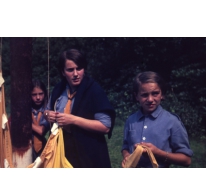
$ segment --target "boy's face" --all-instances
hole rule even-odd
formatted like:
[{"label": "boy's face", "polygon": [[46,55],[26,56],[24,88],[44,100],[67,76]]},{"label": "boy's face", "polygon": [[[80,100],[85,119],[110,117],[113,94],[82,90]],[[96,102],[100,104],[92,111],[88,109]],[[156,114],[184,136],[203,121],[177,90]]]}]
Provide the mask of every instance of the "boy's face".
[{"label": "boy's face", "polygon": [[145,83],[140,86],[138,94],[135,95],[136,99],[140,104],[143,110],[143,113],[146,114],[151,114],[158,106],[161,102],[162,98],[163,98],[161,90],[157,83]]}]

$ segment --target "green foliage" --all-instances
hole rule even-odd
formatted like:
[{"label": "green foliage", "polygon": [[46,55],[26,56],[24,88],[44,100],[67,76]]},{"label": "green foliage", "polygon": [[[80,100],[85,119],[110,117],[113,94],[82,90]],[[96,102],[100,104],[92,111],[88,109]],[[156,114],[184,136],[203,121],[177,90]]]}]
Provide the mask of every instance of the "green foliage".
[{"label": "green foliage", "polygon": [[194,63],[190,64],[178,69],[173,70],[171,73],[172,80],[171,87],[173,91],[175,94],[175,96],[170,94],[171,96],[171,101],[173,98],[174,105],[177,105],[174,107],[171,106],[167,108],[173,108],[173,111],[177,112],[182,118],[184,123],[186,126],[190,134],[204,134],[205,132],[205,119],[204,118],[206,114],[206,101],[205,97],[206,91],[206,86],[204,80],[206,76],[206,64],[205,62],[203,63]]},{"label": "green foliage", "polygon": [[[48,38],[44,37],[33,37],[32,73],[34,78],[40,78],[48,87],[51,91],[60,78],[57,68],[59,53],[65,49],[73,47],[84,51],[87,57],[88,65],[87,74],[91,76],[102,86],[115,109],[117,115],[115,127],[112,139],[108,141],[113,167],[120,167],[121,161],[121,156],[120,152],[123,135],[123,125],[128,116],[139,108],[138,104],[132,100],[132,81],[135,75],[142,71],[155,71],[164,77],[168,85],[168,90],[165,101],[162,102],[163,107],[168,110],[179,115],[187,130],[190,137],[198,137],[195,142],[191,142],[196,154],[200,148],[196,149],[198,142],[206,136],[206,85],[205,81],[206,73],[206,38],[162,38],[158,37],[152,38],[143,37],[139,38],[125,37],[69,37],[53,37],[49,38],[49,57],[48,54]],[[8,115],[10,111],[10,53],[10,38],[4,37],[3,40],[2,58],[3,76],[5,80],[6,107]],[[201,152],[199,157],[193,156],[198,160],[206,155]],[[206,167],[204,163],[201,167]],[[192,167],[198,167],[197,164]],[[48,79],[48,72],[49,74],[49,82]],[[202,148],[202,142],[200,144]]]},{"label": "green foliage", "polygon": [[[125,91],[116,92],[114,89],[114,91],[110,90],[111,91],[107,92],[108,94],[108,98],[109,100],[112,104],[115,109],[117,118],[115,124],[118,125],[125,121],[129,115],[138,110],[138,106],[132,99],[132,93],[130,89],[126,88],[125,87]],[[127,86],[128,84],[124,85]]]},{"label": "green foliage", "polygon": [[[206,85],[203,80],[206,76],[206,64],[205,60],[206,56],[206,38],[161,38],[157,37],[153,38],[141,37],[142,38],[122,37],[86,37],[53,37],[49,38],[43,37],[33,37],[32,73],[34,78],[40,78],[48,87],[51,91],[60,78],[57,68],[59,52],[71,47],[77,48],[84,51],[86,55],[88,63],[87,73],[91,76],[103,87],[116,111],[117,115],[116,123],[118,124],[125,121],[129,115],[138,109],[138,105],[132,100],[132,80],[137,73],[143,71],[155,71],[162,75],[168,84],[168,92],[166,100],[163,104],[165,108],[178,114],[181,118],[190,134],[205,134],[206,124]],[[3,74],[5,81],[7,111],[9,111],[10,101],[10,38],[3,38],[3,53],[2,57],[3,63]],[[49,41],[49,57],[48,54],[48,39]],[[49,82],[48,80],[49,73]]]},{"label": "green foliage", "polygon": [[173,92],[171,92],[166,95],[166,100],[162,102],[162,106],[167,110],[179,116],[184,125],[187,130],[188,134],[192,136],[201,136],[205,133],[205,129],[202,127],[201,123],[202,119],[201,115],[200,115],[197,107],[193,107],[192,105],[187,102],[183,101],[180,101]]}]

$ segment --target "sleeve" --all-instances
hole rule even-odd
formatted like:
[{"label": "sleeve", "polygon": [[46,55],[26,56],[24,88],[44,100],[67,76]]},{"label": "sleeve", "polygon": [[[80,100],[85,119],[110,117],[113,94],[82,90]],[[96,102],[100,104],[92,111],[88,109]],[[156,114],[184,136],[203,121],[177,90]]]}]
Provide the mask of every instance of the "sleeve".
[{"label": "sleeve", "polygon": [[96,83],[93,93],[93,101],[91,102],[95,103],[93,105],[95,114],[98,113],[100,113],[107,114],[110,118],[105,119],[105,121],[103,123],[108,123],[110,124],[111,122],[110,128],[110,132],[108,133],[108,137],[110,140],[112,133],[115,121],[116,114],[114,109],[110,103],[106,94],[101,87],[97,84]]},{"label": "sleeve", "polygon": [[188,136],[187,132],[184,125],[183,124],[180,119],[175,117],[176,119],[175,121],[174,119],[173,129],[172,127],[171,134],[172,134],[170,139],[170,143],[172,147],[173,152],[180,153],[182,153],[186,155],[191,157],[193,155],[193,151],[190,148]]},{"label": "sleeve", "polygon": [[97,113],[94,115],[95,119],[99,120],[100,122],[108,128],[111,128],[111,117],[108,115],[104,113]]},{"label": "sleeve", "polygon": [[[41,116],[40,124],[38,124],[42,126],[42,124],[45,128],[45,133],[44,131],[45,135],[50,129],[50,124],[44,117],[44,115]],[[49,98],[49,100],[46,107],[42,112],[43,114],[45,110],[49,110],[50,100]]]},{"label": "sleeve", "polygon": [[124,150],[130,151],[129,144],[128,128],[128,120],[127,120],[124,126],[123,137],[123,142],[121,152]]},{"label": "sleeve", "polygon": [[45,119],[44,120],[44,116],[42,115],[40,123],[41,127],[42,125],[46,128],[45,129],[44,133],[47,133],[49,131],[50,127],[50,123]]}]

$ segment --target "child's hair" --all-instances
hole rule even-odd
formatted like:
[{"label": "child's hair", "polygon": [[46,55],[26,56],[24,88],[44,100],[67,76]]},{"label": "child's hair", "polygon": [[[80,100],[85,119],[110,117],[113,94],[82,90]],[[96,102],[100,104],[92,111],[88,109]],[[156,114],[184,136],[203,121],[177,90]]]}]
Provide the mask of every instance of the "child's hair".
[{"label": "child's hair", "polygon": [[35,87],[37,87],[41,89],[44,93],[44,105],[43,103],[44,109],[47,105],[48,100],[48,96],[47,89],[43,82],[37,79],[34,79],[32,80],[31,93]]},{"label": "child's hair", "polygon": [[166,85],[164,80],[158,73],[150,71],[147,71],[137,74],[133,82],[133,91],[134,93],[138,93],[140,86],[145,83],[157,83],[160,88],[162,92],[163,97],[164,96],[166,92]]}]

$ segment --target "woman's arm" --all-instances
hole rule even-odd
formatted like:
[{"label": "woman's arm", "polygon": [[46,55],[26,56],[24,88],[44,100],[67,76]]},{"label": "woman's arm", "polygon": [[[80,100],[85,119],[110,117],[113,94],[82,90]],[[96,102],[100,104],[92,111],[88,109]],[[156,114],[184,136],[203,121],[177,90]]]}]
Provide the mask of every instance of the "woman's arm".
[{"label": "woman's arm", "polygon": [[92,120],[84,118],[69,114],[56,112],[52,111],[46,110],[44,114],[45,119],[50,122],[55,123],[53,122],[58,122],[58,125],[61,126],[65,127],[72,124],[82,128],[89,131],[95,131],[103,133],[108,133],[110,129],[104,125],[98,120]]},{"label": "woman's arm", "polygon": [[75,125],[89,131],[95,131],[103,133],[108,133],[110,129],[104,125],[98,120],[92,120],[84,118],[69,114],[62,113],[58,113],[56,116],[56,121],[58,122],[59,126],[65,126],[71,124]]}]

